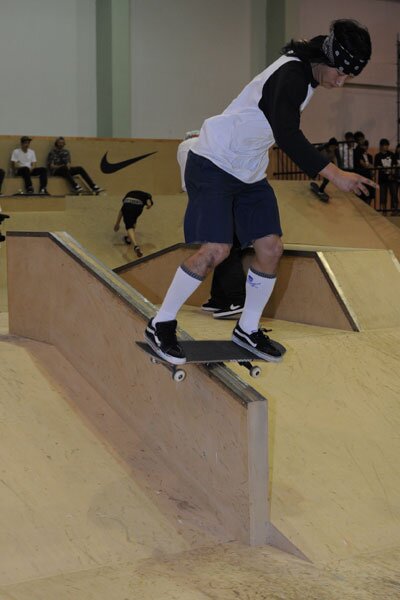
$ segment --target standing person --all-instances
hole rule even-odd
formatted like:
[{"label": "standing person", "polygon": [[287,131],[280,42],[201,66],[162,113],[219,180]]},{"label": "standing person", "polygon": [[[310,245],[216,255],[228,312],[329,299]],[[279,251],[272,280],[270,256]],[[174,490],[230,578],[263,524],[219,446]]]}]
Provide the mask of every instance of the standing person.
[{"label": "standing person", "polygon": [[342,170],[346,171],[353,172],[354,168],[354,149],[355,143],[354,134],[349,131],[345,133],[345,141],[340,144],[339,151],[339,165]]},{"label": "standing person", "polygon": [[[323,146],[320,151],[329,161],[338,166],[338,149],[339,145],[337,139],[333,137],[325,144]],[[329,200],[329,196],[326,194],[325,190],[330,180],[324,177],[319,189],[318,194],[323,201]]]},{"label": "standing person", "polygon": [[392,211],[397,211],[397,200],[396,187],[394,177],[394,153],[389,150],[389,140],[385,138],[382,138],[379,143],[379,151],[375,156],[374,161],[374,165],[378,170],[378,182],[380,190],[380,210],[386,211],[387,207],[387,195],[389,190],[391,198],[391,205]]},{"label": "standing person", "polygon": [[177,154],[177,161],[179,165],[180,169],[181,181],[181,188],[183,192],[187,191],[184,177],[187,158],[189,152],[196,141],[199,135],[199,131],[196,130],[186,132],[184,140],[178,145]]},{"label": "standing person", "polygon": [[221,115],[207,119],[202,126],[196,146],[189,153],[185,174],[189,199],[184,226],[186,243],[201,242],[201,247],[179,267],[158,312],[148,323],[145,333],[146,341],[158,355],[173,364],[184,364],[186,358],[176,336],[176,313],[212,269],[228,256],[235,230],[243,248],[253,243],[255,254],[247,274],[245,307],[233,333],[231,340],[265,360],[280,361],[283,356],[259,326],[262,312],[274,288],[278,264],[283,251],[282,234],[276,197],[265,176],[268,160],[268,149],[276,142],[291,159],[312,178],[319,174],[344,192],[367,193],[367,185],[375,186],[374,182],[357,174],[345,172],[322,156],[305,137],[300,129],[300,115],[318,85],[331,89],[340,89],[348,77],[359,75],[372,54],[369,32],[356,21],[339,20],[332,23],[329,35],[318,36],[308,41],[292,41],[283,48],[283,56],[251,81]]},{"label": "standing person", "polygon": [[365,135],[361,130],[354,132],[354,144],[355,142],[354,151],[355,151],[358,146],[362,144],[365,140]]},{"label": "standing person", "polygon": [[[210,298],[202,305],[202,309],[207,312],[212,313],[213,317],[217,319],[225,319],[240,314],[243,310],[245,295],[245,281],[246,279],[242,263],[243,253],[239,240],[234,234],[232,247],[228,257],[216,266],[213,275],[210,293]],[[185,175],[186,164],[189,151],[195,146],[197,139],[199,135],[199,131],[194,130],[186,133],[184,141],[179,144],[177,152],[177,159],[180,169],[182,190],[186,192]]]},{"label": "standing person", "polygon": [[116,222],[114,226],[114,231],[119,231],[121,219],[123,218],[127,234],[124,238],[125,243],[129,245],[133,243],[133,249],[138,257],[142,257],[143,254],[136,240],[135,231],[137,219],[142,213],[145,206],[149,210],[153,205],[152,195],[146,192],[138,190],[132,190],[125,195],[122,201],[122,206],[118,214]]},{"label": "standing person", "polygon": [[395,191],[397,202],[397,207],[398,205],[399,196],[400,182],[400,143],[398,143],[396,147],[394,155],[395,175]]},{"label": "standing person", "polygon": [[40,194],[48,195],[47,186],[47,171],[45,167],[36,167],[37,161],[35,152],[29,147],[32,140],[33,139],[27,136],[22,136],[20,139],[20,148],[15,149],[12,153],[11,157],[11,161],[14,174],[23,178],[25,186],[26,193],[30,194],[34,193],[31,176],[39,176],[40,185],[39,190]]},{"label": "standing person", "polygon": [[64,137],[60,136],[54,141],[54,147],[49,153],[47,159],[47,164],[51,174],[65,178],[70,184],[75,193],[80,193],[84,191],[82,187],[75,181],[74,177],[78,175],[82,178],[94,194],[98,194],[103,190],[97,185],[94,182],[83,167],[79,166],[71,166],[71,155],[69,150],[65,146],[66,142]]},{"label": "standing person", "polygon": [[[365,177],[369,178],[373,178],[372,170],[374,168],[372,155],[368,153],[369,144],[368,140],[360,140],[354,151],[354,171],[359,174]],[[370,205],[375,197],[375,191],[372,187],[368,196],[363,193],[360,193],[360,198],[366,203]]]}]

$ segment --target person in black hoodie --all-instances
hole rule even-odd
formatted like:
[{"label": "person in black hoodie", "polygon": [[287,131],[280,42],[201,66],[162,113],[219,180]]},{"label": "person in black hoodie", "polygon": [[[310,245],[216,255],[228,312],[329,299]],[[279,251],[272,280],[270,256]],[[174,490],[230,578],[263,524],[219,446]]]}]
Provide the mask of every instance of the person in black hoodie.
[{"label": "person in black hoodie", "polygon": [[378,170],[378,182],[380,189],[380,210],[385,211],[387,210],[387,196],[389,191],[391,198],[391,208],[393,212],[397,212],[397,200],[395,176],[395,171],[393,168],[395,165],[395,160],[394,153],[389,150],[389,140],[385,138],[381,138],[379,145],[379,151],[375,156],[374,161],[374,165]]}]

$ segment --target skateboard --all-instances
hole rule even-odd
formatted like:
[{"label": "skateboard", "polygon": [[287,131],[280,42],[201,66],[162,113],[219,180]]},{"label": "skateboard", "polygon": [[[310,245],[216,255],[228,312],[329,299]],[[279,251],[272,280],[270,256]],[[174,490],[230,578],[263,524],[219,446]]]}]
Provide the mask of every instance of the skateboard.
[{"label": "skateboard", "polygon": [[[203,340],[197,341],[195,340],[179,341],[186,357],[186,364],[203,364],[207,365],[220,364],[227,362],[235,362],[246,368],[249,372],[251,377],[257,378],[261,373],[261,368],[256,365],[252,365],[253,361],[258,361],[269,362],[262,359],[231,341],[221,340]],[[145,342],[136,342],[137,346],[149,355],[151,361],[155,364],[159,363],[164,365],[171,371],[173,380],[177,382],[183,381],[187,375],[183,365],[174,365],[168,362],[155,353],[151,347]],[[270,340],[276,348],[280,350],[282,355],[287,351],[281,344],[273,340]]]},{"label": "skateboard", "polygon": [[315,182],[311,182],[310,184],[310,188],[313,193],[323,202],[329,202],[329,196],[325,192],[321,192],[317,183]]}]

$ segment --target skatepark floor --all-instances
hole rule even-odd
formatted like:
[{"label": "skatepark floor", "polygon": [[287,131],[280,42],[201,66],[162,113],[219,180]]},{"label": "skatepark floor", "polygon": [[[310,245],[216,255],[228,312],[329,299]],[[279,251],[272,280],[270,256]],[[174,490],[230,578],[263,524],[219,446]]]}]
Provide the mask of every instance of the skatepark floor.
[{"label": "skatepark floor", "polygon": [[[357,333],[280,321],[265,321],[275,337],[289,349],[282,364],[261,364],[262,376],[254,381],[240,365],[231,369],[268,399],[270,416],[271,520],[293,539],[302,542],[309,563],[268,546],[253,549],[210,533],[179,498],[163,498],[161,473],[159,490],[150,489],[142,475],[144,450],[119,417],[53,346],[8,335],[5,265],[5,247],[0,248],[1,278],[0,351],[3,359],[0,374],[0,407],[2,434],[0,516],[0,592],[2,600],[89,600],[152,599],[180,600],[337,599],[400,599],[400,480],[398,472],[400,409],[400,380],[398,375],[400,328],[388,328]],[[65,213],[14,213],[6,226],[10,230],[66,231],[111,269],[135,259],[133,251],[122,243],[123,229],[117,235],[112,230],[120,204],[120,198],[70,198]],[[307,233],[302,221],[319,220],[318,242],[328,246],[348,245],[351,237],[351,223],[338,233],[341,219],[359,219],[358,211],[338,200],[337,211],[324,217],[306,194],[293,210],[303,218],[292,217],[289,200],[299,196],[300,185],[291,182],[283,202],[291,243],[312,243],[312,227]],[[155,208],[144,212],[138,226],[139,242],[146,254],[182,241],[181,225],[186,201],[184,195],[155,198]],[[179,324],[196,339],[228,338],[235,321],[218,322],[195,307],[184,307]],[[381,237],[361,218],[364,235],[352,236],[354,246],[383,248]]]}]

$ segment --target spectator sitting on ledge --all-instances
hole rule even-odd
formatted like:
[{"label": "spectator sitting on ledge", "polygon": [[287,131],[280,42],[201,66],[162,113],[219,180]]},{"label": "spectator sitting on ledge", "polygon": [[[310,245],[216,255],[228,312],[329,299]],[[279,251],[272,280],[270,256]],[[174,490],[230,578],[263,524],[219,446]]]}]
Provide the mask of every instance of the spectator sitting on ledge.
[{"label": "spectator sitting on ledge", "polygon": [[74,192],[79,194],[85,190],[74,180],[74,176],[79,175],[94,194],[98,194],[103,190],[97,185],[94,182],[83,167],[79,166],[71,166],[71,155],[69,150],[65,148],[65,138],[61,136],[55,140],[53,149],[49,152],[47,160],[48,167],[51,174],[65,178],[71,185]]},{"label": "spectator sitting on ledge", "polygon": [[29,147],[32,140],[33,139],[27,136],[22,136],[20,139],[20,148],[15,149],[12,153],[11,158],[12,166],[14,174],[23,178],[27,195],[28,194],[33,194],[34,192],[31,176],[39,176],[40,184],[39,194],[48,195],[47,186],[47,171],[45,167],[36,167],[37,161],[35,152]]}]

